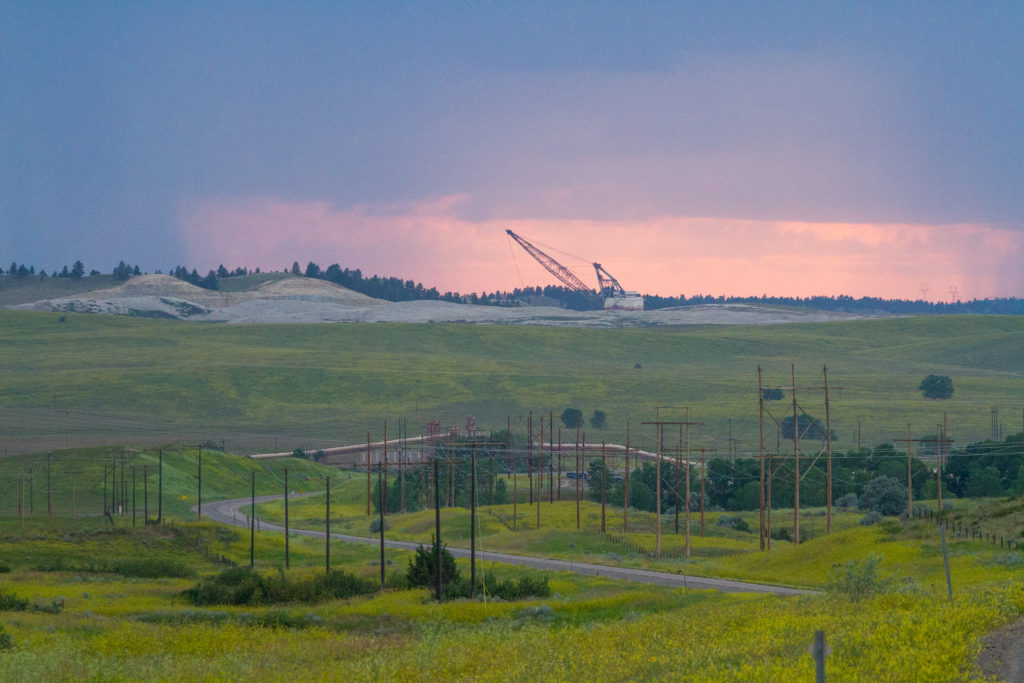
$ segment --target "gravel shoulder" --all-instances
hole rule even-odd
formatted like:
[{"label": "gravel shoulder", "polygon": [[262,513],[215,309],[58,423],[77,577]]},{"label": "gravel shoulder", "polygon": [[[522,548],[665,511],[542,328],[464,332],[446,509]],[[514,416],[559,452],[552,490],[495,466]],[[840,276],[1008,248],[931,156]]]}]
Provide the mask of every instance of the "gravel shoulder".
[{"label": "gravel shoulder", "polygon": [[1015,682],[1024,680],[1024,619],[1017,621],[989,634],[982,639],[982,648],[978,657],[978,664],[985,676],[992,676],[998,680]]}]

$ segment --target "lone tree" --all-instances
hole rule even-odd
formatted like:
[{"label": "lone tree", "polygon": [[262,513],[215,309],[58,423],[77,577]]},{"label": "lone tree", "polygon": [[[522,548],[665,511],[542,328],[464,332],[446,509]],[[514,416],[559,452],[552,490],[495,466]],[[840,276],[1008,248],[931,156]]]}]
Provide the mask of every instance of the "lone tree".
[{"label": "lone tree", "polygon": [[948,376],[932,374],[922,380],[918,388],[926,399],[947,399],[952,397],[954,390],[952,381]]},{"label": "lone tree", "polygon": [[582,411],[576,408],[566,408],[561,414],[560,419],[565,427],[568,429],[575,429],[583,426],[583,415]]},{"label": "lone tree", "polygon": [[600,410],[595,410],[589,421],[592,428],[599,429],[604,429],[606,425],[607,417],[605,412]]},{"label": "lone tree", "polygon": [[780,388],[762,388],[762,396],[764,400],[772,401],[784,399],[784,391]]}]

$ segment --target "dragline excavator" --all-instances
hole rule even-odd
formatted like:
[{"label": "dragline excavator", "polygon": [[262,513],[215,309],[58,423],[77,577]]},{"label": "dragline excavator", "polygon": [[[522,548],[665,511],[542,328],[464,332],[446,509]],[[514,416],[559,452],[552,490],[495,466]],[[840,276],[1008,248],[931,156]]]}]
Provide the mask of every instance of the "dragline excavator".
[{"label": "dragline excavator", "polygon": [[[644,298],[638,292],[626,291],[614,277],[598,263],[593,264],[597,276],[599,293],[604,297],[604,309],[609,310],[627,310],[640,311],[644,310]],[[507,228],[506,233],[529,253],[539,263],[569,289],[583,293],[588,293],[593,291],[569,269],[524,238]]]}]

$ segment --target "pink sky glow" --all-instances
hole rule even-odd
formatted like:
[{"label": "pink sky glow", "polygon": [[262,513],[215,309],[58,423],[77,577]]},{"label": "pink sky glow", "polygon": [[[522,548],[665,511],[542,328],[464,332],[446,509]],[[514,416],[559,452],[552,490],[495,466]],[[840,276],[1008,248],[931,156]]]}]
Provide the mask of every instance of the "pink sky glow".
[{"label": "pink sky glow", "polygon": [[1024,295],[1024,232],[979,225],[839,224],[664,216],[629,222],[605,222],[594,220],[513,219],[472,221],[458,216],[462,197],[447,197],[431,203],[337,207],[328,202],[291,202],[270,198],[203,202],[183,211],[180,224],[190,262],[206,270],[220,264],[274,270],[313,261],[324,267],[336,263],[365,273],[409,278],[442,291],[489,292],[557,282],[505,234],[506,227],[523,236],[572,269],[587,284],[597,286],[591,261],[598,261],[628,289],[667,296],[683,294],[808,296],[839,295],[918,299],[926,282],[929,300],[950,301],[955,291],[960,299]]}]

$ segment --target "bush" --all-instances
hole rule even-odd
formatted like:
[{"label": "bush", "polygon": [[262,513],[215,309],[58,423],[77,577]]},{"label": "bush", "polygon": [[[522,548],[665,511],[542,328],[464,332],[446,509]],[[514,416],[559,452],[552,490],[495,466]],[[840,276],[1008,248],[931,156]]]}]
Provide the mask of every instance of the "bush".
[{"label": "bush", "polygon": [[894,516],[906,509],[907,490],[897,479],[885,475],[881,475],[871,480],[864,485],[860,499],[859,508],[868,511],[876,511],[883,515]]},{"label": "bush", "polygon": [[0,611],[23,611],[27,610],[29,606],[29,602],[17,597],[13,592],[5,591],[0,591]]},{"label": "bush", "polygon": [[535,577],[523,576],[516,580],[510,579],[503,581],[494,581],[492,577],[486,576],[483,583],[487,593],[504,600],[519,600],[531,597],[542,598],[551,596],[551,591],[546,577],[542,576]]},{"label": "bush", "polygon": [[890,582],[887,578],[881,577],[877,571],[882,557],[872,554],[861,560],[854,560],[841,565],[833,565],[825,581],[825,590],[828,594],[853,601],[858,601],[869,598],[887,589]]},{"label": "bush", "polygon": [[716,522],[716,526],[745,532],[749,532],[750,528],[747,522],[739,515],[721,515]]},{"label": "bush", "polygon": [[871,526],[883,521],[884,518],[882,514],[876,511],[872,511],[860,519],[859,524],[863,526]]},{"label": "bush", "polygon": [[[437,558],[438,548],[436,538],[432,544],[430,550],[426,550],[422,545],[418,546],[414,557],[410,559],[406,574],[409,585],[413,587],[424,587],[432,590],[436,590],[438,575]],[[450,585],[457,582],[460,578],[460,574],[452,555],[442,543],[440,549],[440,567],[442,593],[446,595]]]},{"label": "bush", "polygon": [[319,574],[296,581],[292,581],[282,573],[276,577],[266,577],[245,568],[240,567],[226,570],[215,576],[201,581],[195,587],[183,591],[183,596],[193,604],[198,605],[226,604],[251,606],[292,602],[313,603],[375,592],[379,584],[340,570],[333,570],[327,574]]},{"label": "bush", "polygon": [[856,493],[848,493],[837,499],[836,504],[837,507],[843,509],[855,509],[858,505],[858,497]]},{"label": "bush", "polygon": [[194,570],[187,564],[177,560],[161,558],[129,558],[131,559],[116,560],[109,566],[109,570],[123,576],[146,578],[159,578],[163,577],[178,578],[187,578],[195,576]]},{"label": "bush", "polygon": [[381,519],[379,516],[371,520],[369,528],[371,534],[379,534],[381,527],[381,523],[383,520],[383,527],[386,532],[390,528],[388,523],[386,519]]},{"label": "bush", "polygon": [[13,642],[9,634],[7,633],[2,625],[0,625],[0,650],[5,650],[13,648]]}]

